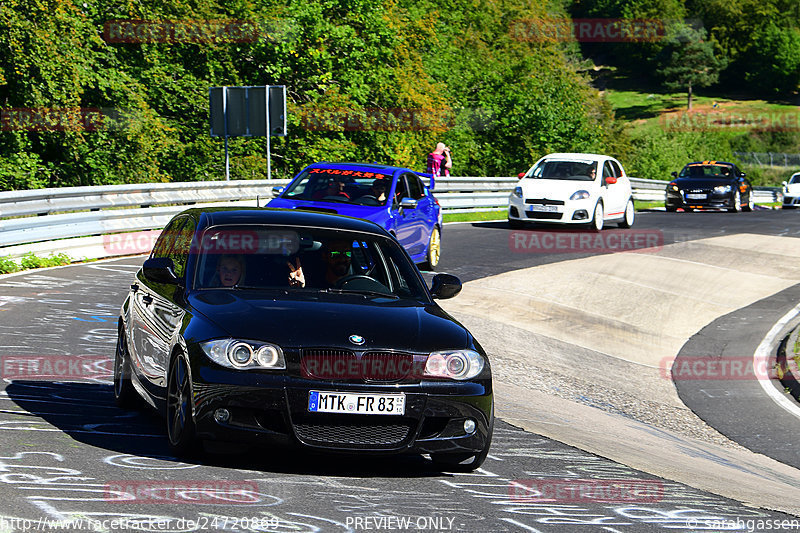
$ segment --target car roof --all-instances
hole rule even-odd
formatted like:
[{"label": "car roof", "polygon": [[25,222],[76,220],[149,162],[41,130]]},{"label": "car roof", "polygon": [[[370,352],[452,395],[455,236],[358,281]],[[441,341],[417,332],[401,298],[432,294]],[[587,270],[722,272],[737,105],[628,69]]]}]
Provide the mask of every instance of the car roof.
[{"label": "car roof", "polygon": [[340,215],[307,211],[299,209],[292,209],[245,207],[214,207],[212,208],[194,208],[183,211],[180,215],[190,215],[198,221],[197,230],[201,230],[214,225],[234,225],[257,224],[310,227],[333,229],[371,233],[376,235],[390,236],[383,228],[371,221]]},{"label": "car roof", "polygon": [[716,165],[720,165],[735,166],[735,164],[730,162],[711,160],[707,160],[705,161],[698,161],[687,163],[686,166],[699,166]]},{"label": "car roof", "polygon": [[342,162],[327,162],[323,161],[321,162],[313,163],[306,168],[342,169],[349,170],[368,169],[373,172],[377,171],[386,174],[390,174],[400,170],[411,172],[410,170],[405,168],[375,163]]},{"label": "car roof", "polygon": [[544,156],[542,159],[551,158],[579,159],[615,159],[612,157],[607,155],[603,155],[590,153],[552,153]]}]

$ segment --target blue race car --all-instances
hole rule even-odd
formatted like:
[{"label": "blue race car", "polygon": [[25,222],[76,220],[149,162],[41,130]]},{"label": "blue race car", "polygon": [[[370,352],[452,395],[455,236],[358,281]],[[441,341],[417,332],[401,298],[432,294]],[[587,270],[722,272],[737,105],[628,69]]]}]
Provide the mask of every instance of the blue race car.
[{"label": "blue race car", "polygon": [[[306,167],[284,188],[275,188],[272,192],[278,196],[269,202],[268,207],[299,209],[345,215],[372,221],[378,224],[394,236],[405,249],[415,263],[421,263],[423,269],[434,270],[440,260],[442,217],[440,205],[431,192],[435,184],[432,176],[403,168],[376,164],[319,162]],[[421,177],[429,178],[430,185],[426,186]]]}]

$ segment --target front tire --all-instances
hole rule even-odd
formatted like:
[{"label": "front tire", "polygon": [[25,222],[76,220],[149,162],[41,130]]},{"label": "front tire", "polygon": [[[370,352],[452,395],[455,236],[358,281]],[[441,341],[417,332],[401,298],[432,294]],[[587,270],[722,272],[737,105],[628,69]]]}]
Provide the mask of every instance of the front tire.
[{"label": "front tire", "polygon": [[185,358],[178,354],[172,360],[168,379],[167,402],[167,431],[170,450],[178,457],[190,455],[197,451],[198,445],[192,413],[192,398],[191,383],[187,364]]},{"label": "front tire", "polygon": [[604,226],[604,210],[602,202],[597,202],[594,212],[594,216],[590,224],[590,228],[595,231],[601,231]]},{"label": "front tire", "polygon": [[627,201],[624,217],[622,221],[618,223],[618,226],[622,228],[631,228],[633,225],[635,217],[635,209],[634,204],[632,198]]},{"label": "front tire", "polygon": [[124,333],[124,329],[121,326],[118,330],[118,337],[115,356],[114,365],[113,385],[115,402],[118,407],[125,409],[132,409],[140,406],[137,393],[133,387],[131,380],[130,357]]},{"label": "front tire", "polygon": [[733,201],[733,206],[727,210],[729,211],[727,212],[735,212],[737,213],[742,211],[741,200],[741,194],[739,190],[737,188]]},{"label": "front tire", "polygon": [[439,263],[441,252],[441,234],[438,227],[434,227],[431,233],[425,263],[421,264],[424,270],[434,271]]}]

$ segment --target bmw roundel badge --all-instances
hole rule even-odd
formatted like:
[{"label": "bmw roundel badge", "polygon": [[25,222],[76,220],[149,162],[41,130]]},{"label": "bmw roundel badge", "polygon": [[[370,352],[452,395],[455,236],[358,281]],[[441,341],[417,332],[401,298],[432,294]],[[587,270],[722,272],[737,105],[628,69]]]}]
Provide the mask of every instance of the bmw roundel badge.
[{"label": "bmw roundel badge", "polygon": [[352,335],[348,338],[350,342],[356,345],[363,345],[365,342],[365,338],[359,335]]}]

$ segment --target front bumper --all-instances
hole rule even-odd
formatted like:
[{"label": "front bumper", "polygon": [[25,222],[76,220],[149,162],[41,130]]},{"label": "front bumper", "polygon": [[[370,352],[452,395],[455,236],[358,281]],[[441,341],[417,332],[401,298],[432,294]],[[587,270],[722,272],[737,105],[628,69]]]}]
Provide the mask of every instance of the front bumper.
[{"label": "front bumper", "polygon": [[800,196],[788,196],[784,194],[783,199],[782,206],[785,207],[792,207],[792,208],[800,206]]},{"label": "front bumper", "polygon": [[735,198],[733,193],[722,193],[706,192],[706,198],[693,198],[689,199],[685,197],[685,191],[666,191],[665,206],[669,208],[702,209],[730,209],[735,207]]},{"label": "front bumper", "polygon": [[547,204],[552,211],[534,211],[534,205],[546,205],[528,203],[525,199],[511,195],[509,201],[508,218],[514,220],[547,223],[574,224],[586,224],[590,222],[594,213],[596,200],[591,198],[582,200],[570,200],[564,201],[552,200]]},{"label": "front bumper", "polygon": [[[484,449],[490,439],[493,396],[490,377],[486,369],[484,378],[466,382],[449,382],[426,381],[414,383],[353,383],[306,379],[283,375],[222,369],[193,357],[192,380],[194,418],[198,435],[201,439],[269,445],[281,445],[336,452],[389,454],[406,453],[477,453]],[[404,393],[406,397],[405,415],[400,416],[327,413],[308,412],[308,402],[310,390],[367,393]],[[215,419],[214,414],[218,409],[226,409],[231,417],[223,423]],[[475,430],[468,434],[464,431],[464,422],[467,418],[475,421]]]}]

